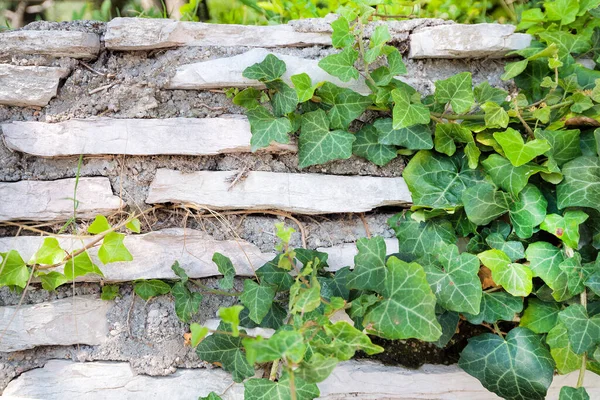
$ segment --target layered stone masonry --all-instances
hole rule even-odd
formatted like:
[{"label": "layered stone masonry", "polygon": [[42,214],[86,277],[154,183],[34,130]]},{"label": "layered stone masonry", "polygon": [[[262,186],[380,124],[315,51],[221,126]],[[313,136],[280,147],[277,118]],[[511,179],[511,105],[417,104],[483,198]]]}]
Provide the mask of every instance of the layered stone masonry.
[{"label": "layered stone masonry", "polygon": [[66,78],[71,70],[64,68],[38,66],[17,66],[6,64],[0,64],[0,105],[23,106],[46,106],[52,97],[56,96],[60,80]]},{"label": "layered stone masonry", "polygon": [[100,39],[98,35],[91,33],[72,31],[42,31],[20,30],[0,34],[0,55],[5,54],[13,55],[36,54],[47,55],[55,57],[66,57],[82,59],[91,59],[96,57],[100,51]]}]

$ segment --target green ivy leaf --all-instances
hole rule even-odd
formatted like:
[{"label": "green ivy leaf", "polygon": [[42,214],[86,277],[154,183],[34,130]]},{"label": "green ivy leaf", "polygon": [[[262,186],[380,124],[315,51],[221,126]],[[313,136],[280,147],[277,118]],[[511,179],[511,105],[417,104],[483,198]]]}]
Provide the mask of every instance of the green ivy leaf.
[{"label": "green ivy leaf", "polygon": [[312,311],[318,308],[321,304],[321,287],[317,278],[313,276],[310,283],[310,287],[306,287],[301,281],[297,280],[290,290],[290,304],[291,312],[304,314]]},{"label": "green ivy leaf", "polygon": [[525,258],[525,251],[524,247],[522,243],[517,241],[506,241],[502,234],[498,233],[491,233],[484,239],[490,248],[500,250],[506,254],[513,262],[517,260]]},{"label": "green ivy leaf", "polygon": [[[47,273],[38,273],[37,276],[39,277],[42,284],[42,288],[47,291],[54,291],[58,287],[70,281],[64,274],[54,271]],[[103,286],[102,291],[101,300],[111,300],[111,298],[107,299],[105,295],[105,288],[109,287],[111,286]],[[118,295],[118,288],[117,293]]]},{"label": "green ivy leaf", "polygon": [[217,252],[213,254],[212,260],[217,266],[219,273],[224,276],[219,281],[219,286],[221,289],[228,290],[232,289],[233,287],[234,278],[236,273],[234,266],[229,258]]},{"label": "green ivy leaf", "polygon": [[560,265],[564,260],[564,256],[561,250],[549,243],[541,241],[538,241],[529,245],[526,251],[526,257],[530,264],[529,266],[535,276],[540,277],[553,291],[553,297],[558,301],[563,301],[572,297],[568,291],[567,280],[567,276],[565,272],[560,269]]},{"label": "green ivy leaf", "polygon": [[435,82],[435,91],[434,96],[436,101],[442,104],[450,103],[454,112],[458,114],[462,114],[468,112],[474,104],[474,99],[472,85],[472,78],[470,72],[462,72],[444,80],[439,80]]},{"label": "green ivy leaf", "polygon": [[524,239],[530,238],[534,232],[534,228],[541,224],[545,220],[548,203],[540,190],[535,186],[528,184],[521,191],[515,201],[509,202],[509,212],[510,220],[513,225],[513,229],[518,237]]},{"label": "green ivy leaf", "polygon": [[273,142],[281,143],[285,144],[289,143],[289,134],[292,130],[292,124],[288,118],[276,118],[265,107],[259,106],[246,112],[249,120],[252,134],[251,141],[251,149],[253,152],[261,148],[267,147]]},{"label": "green ivy leaf", "polygon": [[414,125],[408,128],[394,129],[392,119],[390,118],[381,118],[376,120],[373,124],[378,133],[380,144],[401,146],[410,150],[433,149],[433,144],[431,131],[428,125]]},{"label": "green ivy leaf", "polygon": [[519,327],[511,330],[505,338],[492,334],[484,334],[470,339],[468,344],[461,354],[459,366],[468,373],[480,380],[485,388],[508,400],[543,400],[552,381],[554,370],[554,364],[549,351],[541,341],[541,337],[527,329]]},{"label": "green ivy leaf", "polygon": [[512,128],[508,128],[505,132],[497,132],[493,134],[494,138],[501,146],[506,156],[514,166],[518,167],[529,162],[538,156],[543,154],[550,149],[550,146],[546,140],[542,139],[535,139],[526,143],[525,144],[520,133]]},{"label": "green ivy leaf", "polygon": [[441,335],[441,327],[435,318],[435,298],[427,282],[425,272],[419,264],[413,263],[406,263],[394,257],[389,257],[387,264],[387,274],[382,293],[383,300],[377,304],[366,314],[363,324],[367,329],[367,331],[389,339],[400,339],[415,338],[426,341],[436,341]]},{"label": "green ivy leaf", "polygon": [[475,99],[479,104],[483,104],[487,102],[491,102],[500,104],[506,101],[508,96],[508,92],[502,89],[492,87],[486,80],[478,85],[474,89],[474,93]]},{"label": "green ivy leaf", "polygon": [[192,347],[196,347],[208,334],[209,333],[209,329],[197,323],[193,323],[190,325],[191,337],[191,343]]},{"label": "green ivy leaf", "polygon": [[474,143],[473,133],[468,129],[463,127],[459,124],[453,123],[437,123],[435,129],[435,151],[451,156],[455,154],[456,150],[455,142],[462,143]]},{"label": "green ivy leaf", "polygon": [[101,299],[106,301],[113,300],[118,296],[120,295],[119,291],[119,287],[116,285],[104,285],[102,288]]},{"label": "green ivy leaf", "polygon": [[544,139],[550,144],[551,148],[546,154],[548,157],[552,157],[558,166],[561,166],[567,162],[572,160],[582,155],[580,145],[580,130],[562,130],[558,131],[540,130],[536,130],[535,134],[537,138]]},{"label": "green ivy leaf", "polygon": [[589,207],[600,211],[600,203],[598,200],[600,197],[600,159],[597,157],[583,156],[568,162],[563,166],[562,171],[564,178],[563,182],[558,185],[557,192],[558,207],[561,209],[567,207]]},{"label": "green ivy leaf", "polygon": [[[334,340],[328,350],[331,350],[336,358],[343,361],[351,359],[355,355],[356,351],[362,351],[367,354],[371,355],[384,352],[384,348],[373,344],[369,336],[362,331],[357,329],[345,321],[339,321],[334,324],[325,325],[324,329],[328,337]],[[321,349],[325,351],[327,349]]]},{"label": "green ivy leaf", "polygon": [[301,131],[299,139],[299,167],[304,168],[311,165],[322,164],[329,161],[337,159],[348,159],[352,154],[352,146],[356,136],[342,130],[329,131],[329,123],[326,113],[321,109],[317,110],[304,114]]},{"label": "green ivy leaf", "polygon": [[570,343],[574,352],[580,354],[593,350],[594,346],[600,344],[600,313],[590,319],[584,306],[580,304],[573,304],[559,313],[560,320],[566,328]]},{"label": "green ivy leaf", "polygon": [[504,66],[505,73],[501,77],[502,80],[508,80],[513,78],[521,74],[527,67],[529,62],[526,58],[525,60],[508,63]]},{"label": "green ivy leaf", "polygon": [[349,276],[347,284],[348,288],[353,289],[358,289],[380,291],[386,278],[386,245],[384,239],[378,235],[372,238],[360,238],[357,242],[358,253],[354,259],[355,264],[353,272]]},{"label": "green ivy leaf", "polygon": [[294,386],[296,390],[296,395],[292,398],[291,391],[291,386],[287,375],[278,382],[274,382],[268,379],[260,379],[254,378],[244,382],[245,391],[244,392],[244,399],[247,400],[311,400],[317,398],[320,393],[317,385],[308,383],[299,378],[295,378],[294,382]]},{"label": "green ivy leaf", "polygon": [[260,324],[257,324],[249,318],[249,310],[245,307],[240,314],[240,325],[244,327],[251,328],[259,327],[266,328],[270,328],[276,330],[280,328],[284,325],[284,321],[288,315],[287,310],[282,307],[280,304],[275,301],[267,314],[263,319]]},{"label": "green ivy leaf", "polygon": [[430,121],[430,113],[428,107],[422,104],[418,103],[413,104],[411,101],[411,95],[409,91],[405,89],[394,89],[391,93],[394,102],[393,113],[393,128],[396,129],[406,128],[420,124],[428,124]]},{"label": "green ivy leaf", "polygon": [[98,234],[102,233],[111,229],[111,227],[107,220],[105,216],[101,215],[97,215],[92,223],[88,228],[87,231],[92,234]]},{"label": "green ivy leaf", "polygon": [[260,106],[259,100],[263,94],[263,92],[253,87],[250,87],[243,90],[236,95],[233,99],[234,104],[245,108],[249,110],[253,109]]},{"label": "green ivy leaf", "polygon": [[248,279],[244,281],[244,289],[242,295],[240,296],[240,300],[249,310],[249,316],[251,320],[259,324],[268,312],[272,305],[275,294],[275,290],[270,285],[260,284]]},{"label": "green ivy leaf", "polygon": [[66,252],[61,248],[57,238],[49,237],[45,238],[42,245],[32,257],[29,264],[52,265],[57,264],[63,261],[66,256]]},{"label": "green ivy leaf", "polygon": [[475,185],[484,179],[480,170],[473,170],[469,168],[467,158],[460,152],[451,157],[446,156],[427,151],[419,151],[410,161],[402,173],[410,192],[411,191],[414,206],[429,207],[436,209],[453,208],[463,205],[462,197],[465,189]]},{"label": "green ivy leaf", "polygon": [[272,337],[265,339],[261,337],[253,338],[245,338],[242,342],[246,351],[246,357],[249,364],[262,363],[274,361],[280,358],[296,364],[303,360],[307,348],[304,342],[304,337],[298,331],[277,331]]},{"label": "green ivy leaf", "polygon": [[141,298],[146,301],[153,297],[170,293],[171,292],[171,288],[169,284],[165,282],[158,280],[144,280],[135,282],[134,287],[134,292]]},{"label": "green ivy leaf", "polygon": [[500,320],[507,321],[513,321],[515,315],[523,310],[523,298],[513,296],[505,292],[496,292],[486,293],[485,290],[482,294],[481,305],[479,313],[475,315],[471,314],[465,314],[465,315],[470,323],[478,325],[484,322],[492,324]]},{"label": "green ivy leaf", "polygon": [[133,257],[124,245],[123,242],[125,235],[117,232],[111,232],[104,237],[102,244],[98,252],[98,259],[104,264],[122,261],[132,261]]},{"label": "green ivy leaf", "polygon": [[508,211],[510,196],[506,193],[501,191],[497,191],[494,186],[488,183],[480,183],[467,189],[463,192],[462,201],[464,204],[464,208],[469,220],[478,225],[486,225]]},{"label": "green ivy leaf", "polygon": [[574,352],[571,346],[565,325],[561,322],[558,322],[549,332],[546,338],[546,342],[550,348],[551,354],[556,364],[556,368],[560,374],[567,374],[576,370],[579,370],[583,361],[581,356]]},{"label": "green ivy leaf", "polygon": [[389,72],[392,77],[398,75],[402,75],[407,73],[407,69],[402,59],[402,56],[397,48],[393,46],[384,46],[382,53],[386,54],[387,60],[388,62]]},{"label": "green ivy leaf", "polygon": [[560,391],[559,400],[591,400],[585,388],[583,387],[575,388],[566,386],[562,386]]},{"label": "green ivy leaf", "polygon": [[[592,290],[592,292],[598,296],[600,296],[600,271],[598,271],[589,276],[585,283],[585,287],[586,286]],[[598,261],[595,262],[598,263]]]},{"label": "green ivy leaf", "polygon": [[329,119],[331,129],[347,129],[351,122],[361,116],[372,102],[370,98],[362,95],[350,89],[342,88],[329,82],[325,82],[316,93],[321,99],[321,103],[327,111],[327,115]]},{"label": "green ivy leaf", "polygon": [[353,154],[364,158],[379,166],[383,166],[387,164],[392,160],[398,156],[394,146],[381,144],[379,142],[379,137],[378,132],[373,125],[365,125],[360,131],[355,134],[355,140],[352,145],[352,150]]},{"label": "green ivy leaf", "polygon": [[254,64],[246,68],[243,72],[243,76],[248,79],[258,80],[264,82],[269,82],[279,78],[285,73],[287,64],[272,54],[268,54],[262,62]]},{"label": "green ivy leaf", "polygon": [[414,220],[410,211],[405,213],[397,214],[388,220],[388,224],[394,230],[399,242],[399,252],[404,255],[410,255],[413,261],[429,253],[442,243],[452,244],[456,243],[456,236],[451,221],[440,219],[432,219],[422,222]]},{"label": "green ivy leaf", "polygon": [[355,39],[353,34],[350,30],[349,22],[345,17],[340,17],[331,23],[332,33],[332,45],[336,48],[343,48],[351,45],[354,43]]},{"label": "green ivy leaf", "polygon": [[[241,350],[242,346],[242,337],[234,337],[228,334],[218,334],[216,333],[207,337],[197,346],[196,351],[201,360],[209,362],[219,362],[225,371],[232,373],[232,377],[235,382],[241,382],[245,379],[254,375],[254,368],[248,363],[244,354]],[[231,332],[227,325],[221,322],[218,328],[219,331]]]},{"label": "green ivy leaf", "polygon": [[515,198],[527,184],[529,177],[545,169],[534,164],[527,164],[517,167],[513,166],[509,160],[497,154],[491,154],[487,159],[481,162],[486,172],[498,187],[508,192]]},{"label": "green ivy leaf", "polygon": [[218,312],[218,316],[220,317],[222,322],[229,325],[232,336],[236,337],[239,336],[240,314],[244,308],[243,306],[239,305],[233,305],[235,306],[225,307],[219,308]]},{"label": "green ivy leaf", "polygon": [[596,271],[596,267],[595,263],[590,263],[582,264],[581,259],[581,255],[576,252],[573,256],[566,259],[558,266],[565,274],[567,278],[567,284],[568,290],[571,295],[575,295],[579,294],[585,290],[585,281]]},{"label": "green ivy leaf", "polygon": [[176,261],[172,264],[171,268],[174,273],[179,277],[182,284],[186,284],[188,282],[189,278],[187,274],[184,269],[180,267],[180,265],[178,261]]},{"label": "green ivy leaf", "polygon": [[135,233],[140,233],[141,229],[141,224],[138,218],[133,218],[126,224],[126,228]]},{"label": "green ivy leaf", "polygon": [[100,269],[94,264],[87,251],[84,252],[71,259],[69,259],[65,265],[64,269],[64,273],[67,279],[72,280],[80,276],[84,276],[88,274],[96,274],[102,277],[104,276]]},{"label": "green ivy leaf", "polygon": [[519,326],[527,328],[536,333],[547,333],[558,323],[558,315],[561,309],[559,303],[552,303],[544,302],[534,298],[528,299],[528,305],[521,318]]},{"label": "green ivy leaf", "polygon": [[327,378],[338,364],[339,361],[333,357],[326,357],[319,353],[315,353],[310,359],[310,361],[305,361],[300,364],[299,368],[294,371],[297,376],[308,383],[318,383],[323,381]]},{"label": "green ivy leaf", "polygon": [[269,284],[273,286],[277,292],[289,290],[294,282],[294,278],[286,271],[278,267],[279,259],[282,255],[277,255],[274,260],[270,261],[261,267],[256,271],[256,274],[262,282]]},{"label": "green ivy leaf", "polygon": [[555,0],[553,1],[548,1],[544,3],[544,7],[546,11],[546,18],[550,21],[560,21],[561,25],[567,25],[575,21],[579,10],[579,0]]},{"label": "green ivy leaf", "polygon": [[358,52],[351,47],[347,47],[339,53],[330,55],[320,60],[318,64],[323,70],[345,82],[359,78],[359,71],[354,67],[354,63],[358,60]]},{"label": "green ivy leaf", "polygon": [[18,252],[14,250],[8,251],[10,252],[0,253],[2,260],[0,264],[0,286],[17,286],[23,288],[27,285],[31,273],[25,262],[23,260]]},{"label": "green ivy leaf", "polygon": [[587,220],[588,216],[585,212],[577,210],[578,211],[566,211],[563,216],[555,214],[548,214],[543,222],[541,223],[540,228],[552,234],[563,241],[568,246],[577,250],[580,235],[579,234],[579,225]]},{"label": "green ivy leaf", "polygon": [[273,107],[274,115],[278,117],[282,117],[289,113],[295,112],[298,102],[298,96],[295,89],[292,88],[280,79],[278,79],[271,82],[267,82],[266,87],[273,92],[271,103]]},{"label": "green ivy leaf", "polygon": [[175,310],[179,319],[184,322],[189,322],[193,315],[197,313],[203,297],[200,293],[194,292],[192,293],[182,282],[178,282],[172,287],[171,292],[175,300]]},{"label": "green ivy leaf", "polygon": [[593,107],[594,105],[591,98],[590,98],[585,94],[580,92],[576,92],[567,99],[573,102],[570,108],[571,111],[575,113],[582,113],[587,110]]},{"label": "green ivy leaf", "polygon": [[482,263],[492,271],[492,277],[495,282],[503,287],[508,292],[514,296],[526,296],[530,294],[533,287],[532,282],[533,274],[530,268],[524,265],[516,263],[512,263],[510,258],[503,252],[497,249],[493,249],[482,252],[478,256]]},{"label": "green ivy leaf", "polygon": [[437,347],[441,349],[445,348],[452,338],[457,331],[458,326],[460,319],[460,317],[458,313],[446,311],[441,314],[437,314],[437,322],[441,325],[442,329],[442,334],[438,340],[432,343]]},{"label": "green ivy leaf", "polygon": [[443,245],[434,250],[439,254],[437,257],[437,263],[423,263],[423,267],[426,273],[426,277],[430,287],[437,299],[439,305],[450,311],[463,312],[475,314],[479,312],[482,293],[482,289],[478,274],[480,266],[479,261],[476,256],[468,253],[459,254],[458,246],[454,245]]},{"label": "green ivy leaf", "polygon": [[299,104],[305,102],[311,99],[314,95],[317,86],[312,86],[312,82],[310,76],[305,73],[300,73],[302,74],[292,75],[290,78],[295,88],[297,95]]},{"label": "green ivy leaf", "polygon": [[549,31],[547,30],[539,34],[540,39],[548,45],[556,44],[558,48],[559,60],[566,64],[572,64],[572,59],[571,54],[579,54],[588,51],[590,47],[590,43],[589,39],[585,37],[587,35],[577,35],[564,31]]},{"label": "green ivy leaf", "polygon": [[484,111],[484,118],[485,124],[487,128],[506,128],[508,125],[510,119],[508,114],[505,109],[498,104],[493,102],[488,101],[480,106]]}]

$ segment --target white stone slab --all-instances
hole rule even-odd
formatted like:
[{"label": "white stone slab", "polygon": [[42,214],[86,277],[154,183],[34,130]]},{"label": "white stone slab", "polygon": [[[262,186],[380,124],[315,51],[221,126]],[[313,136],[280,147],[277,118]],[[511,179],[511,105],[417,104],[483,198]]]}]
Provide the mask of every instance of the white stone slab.
[{"label": "white stone slab", "polygon": [[[222,395],[223,400],[243,400],[243,384],[234,384],[229,374],[219,369],[180,369],[174,374],[164,377],[151,377],[143,375],[134,375],[128,363],[116,362],[97,362],[79,363],[63,360],[50,360],[44,367],[26,372],[9,383],[1,398],[7,400],[18,399],[63,400],[67,393],[70,400],[105,400],[108,394],[114,399],[140,400],[159,399],[185,400],[207,395],[211,390]],[[385,366],[378,363],[365,361],[342,362],[329,378],[318,385],[321,393],[319,399],[338,400],[353,398],[364,400],[388,399],[399,400],[433,399],[438,400],[495,400],[500,398],[486,390],[478,381],[455,366],[442,366],[426,365],[417,370]],[[575,386],[577,372],[564,376],[556,376],[546,399],[557,400],[560,389],[563,385]],[[592,400],[600,395],[600,377],[588,371],[586,375],[585,386]]]},{"label": "white stone slab", "polygon": [[46,106],[50,100],[56,95],[60,79],[64,78],[70,73],[69,69],[52,67],[34,66],[17,66],[6,64],[0,64],[0,105],[23,106]]},{"label": "white stone slab", "polygon": [[44,30],[40,31],[24,30],[0,33],[0,53],[14,54],[18,55],[23,54],[37,54],[48,55],[56,57],[66,57],[87,59],[96,57],[100,50],[100,41],[97,34],[75,31],[68,31]]},{"label": "white stone slab", "polygon": [[281,78],[291,85],[290,76],[306,72],[311,77],[313,84],[323,81],[329,81],[341,87],[346,87],[363,94],[371,94],[369,89],[361,76],[359,80],[352,80],[344,82],[326,72],[317,65],[319,61],[275,53],[269,51],[265,49],[253,49],[242,54],[226,58],[222,58],[185,65],[178,67],[175,75],[165,87],[169,89],[208,89],[228,87],[236,87],[241,88],[250,87],[265,88],[264,84],[258,81],[249,79],[243,77],[243,71],[248,67],[263,60],[269,54],[273,54],[286,63],[286,71]]},{"label": "white stone slab", "polygon": [[532,39],[529,34],[514,33],[515,25],[506,25],[485,23],[472,25],[462,24],[443,25],[421,28],[410,35],[410,47],[409,58],[424,58],[500,58],[505,56],[508,52],[528,47]]},{"label": "white stone slab", "polygon": [[7,352],[23,350],[46,345],[68,345],[75,344],[98,345],[103,343],[108,333],[108,324],[105,315],[112,305],[112,301],[103,301],[93,296],[75,296],[77,297],[63,299],[31,305],[11,306],[0,307],[0,333],[8,327],[0,342],[0,352]]},{"label": "white stone slab", "polygon": [[120,18],[115,18],[108,23],[105,38],[105,45],[107,49],[116,50],[145,50],[170,47],[185,46],[237,46],[260,47],[300,47],[316,45],[331,45],[330,35],[326,33],[296,32],[293,27],[286,25],[258,26],[212,24],[196,22],[183,22],[166,19]]},{"label": "white stone slab", "polygon": [[[218,118],[126,119],[97,118],[93,119],[75,119],[57,123],[29,122],[12,122],[1,125],[6,145],[11,149],[33,155],[50,157],[55,156],[116,154],[137,155],[210,155],[228,153],[250,152],[251,131],[247,117],[233,115]],[[275,144],[261,151],[272,152],[297,151],[296,145]]]},{"label": "white stone slab", "polygon": [[[12,183],[0,182],[0,221],[15,220],[36,220],[40,221],[63,220],[72,217],[74,205],[73,199],[76,178],[70,178],[53,181],[21,181]],[[113,195],[110,181],[104,177],[86,177],[79,179],[76,198],[79,203],[77,210],[78,217],[85,218],[91,218],[98,214],[107,214],[118,210],[123,204],[119,197]]]},{"label": "white stone slab", "polygon": [[365,212],[381,206],[393,206],[406,205],[411,202],[410,192],[402,178],[388,178],[361,176],[342,176],[315,174],[296,174],[253,171],[248,173],[245,179],[232,186],[231,182],[238,175],[237,171],[203,171],[187,173],[166,169],[159,169],[151,185],[147,200],[147,204],[166,203],[193,203],[216,210],[233,209],[248,209],[252,210],[277,209],[302,214],[318,214],[356,212]]}]

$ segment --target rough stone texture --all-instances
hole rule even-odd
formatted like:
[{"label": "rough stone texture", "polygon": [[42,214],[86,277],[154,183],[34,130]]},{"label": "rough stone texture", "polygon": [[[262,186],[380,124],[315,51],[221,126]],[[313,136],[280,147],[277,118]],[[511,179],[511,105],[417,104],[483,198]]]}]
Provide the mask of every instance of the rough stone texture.
[{"label": "rough stone texture", "polygon": [[504,57],[508,52],[525,48],[529,45],[532,39],[529,34],[514,33],[515,26],[511,25],[489,24],[477,24],[471,25],[453,24],[422,28],[412,33],[410,37],[410,47],[409,58],[495,58]]},{"label": "rough stone texture", "polygon": [[106,316],[107,311],[111,308],[112,302],[104,302],[90,296],[79,296],[73,298],[33,305],[0,307],[0,321],[2,321],[2,339],[0,343],[0,352],[9,352],[33,348],[38,346],[79,344],[96,345],[103,343],[109,331]]},{"label": "rough stone texture", "polygon": [[100,50],[100,43],[99,36],[95,34],[73,31],[30,31],[23,30],[0,33],[0,54],[14,54],[18,55],[29,54],[39,54],[48,55],[56,57],[66,57],[87,59],[96,57]]},{"label": "rough stone texture", "polygon": [[[105,399],[108,389],[112,398],[124,398],[131,400],[153,398],[167,398],[175,400],[183,400],[205,396],[211,391],[221,394],[224,400],[243,400],[243,385],[233,383],[229,374],[221,370],[191,369],[180,370],[168,377],[135,376],[127,363],[102,362],[80,363],[53,359],[43,368],[27,372],[9,384],[2,397],[9,399],[28,399],[63,400],[66,393],[72,400]],[[435,366],[427,365],[418,370],[384,366],[378,363],[350,361],[342,363],[335,369],[331,377],[318,385],[321,393],[320,399],[341,400],[351,397],[364,400],[373,399],[415,400],[420,399],[455,400],[458,393],[463,400],[494,400],[500,398],[489,392],[474,378],[454,366]],[[556,400],[561,386],[566,385],[575,386],[577,373],[566,375],[555,377],[546,400]],[[586,388],[592,400],[600,394],[600,377],[590,372],[586,377]]]},{"label": "rough stone texture", "polygon": [[182,22],[166,19],[120,18],[115,18],[108,23],[105,38],[105,47],[112,50],[144,50],[182,46],[229,46],[274,47],[285,46],[300,47],[318,45],[331,45],[330,35],[322,33],[313,33],[295,32],[292,26],[284,25],[260,26],[225,25],[190,22]]},{"label": "rough stone texture", "polygon": [[60,79],[64,78],[71,72],[67,69],[61,68],[35,66],[15,66],[7,64],[0,64],[0,104],[18,106],[46,106],[50,100],[56,95]]},{"label": "rough stone texture", "polygon": [[146,202],[150,204],[174,202],[181,203],[191,202],[212,209],[247,209],[252,210],[275,209],[304,214],[319,214],[369,211],[377,207],[406,205],[411,202],[410,192],[402,178],[389,178],[345,176],[335,176],[315,174],[284,174],[253,171],[240,178],[235,185],[233,181],[239,176],[237,172],[223,172],[201,171],[189,174],[184,174],[178,171],[163,169],[157,171],[156,179],[152,182]]},{"label": "rough stone texture", "polygon": [[[0,221],[15,220],[31,220],[46,221],[67,219],[73,216],[73,197],[76,179],[65,179],[54,181],[21,181],[13,183],[0,182]],[[79,178],[76,198],[79,203],[77,210],[78,217],[85,218],[90,218],[98,214],[108,214],[121,208],[123,204],[119,197],[113,195],[110,181],[106,178],[100,177],[96,178]]]},{"label": "rough stone texture", "polygon": [[352,80],[344,82],[326,72],[318,66],[318,61],[280,54],[271,52],[265,49],[253,49],[245,53],[227,58],[220,58],[208,61],[185,65],[178,67],[175,75],[165,87],[169,89],[211,89],[229,87],[236,87],[240,88],[247,87],[265,88],[264,84],[258,81],[249,79],[243,77],[243,71],[248,67],[256,63],[263,61],[268,54],[273,54],[286,63],[286,71],[281,78],[292,86],[290,76],[306,72],[311,77],[313,84],[323,81],[329,81],[341,87],[346,87],[363,94],[369,94],[370,92],[362,77],[358,80]]},{"label": "rough stone texture", "polygon": [[[14,122],[1,125],[6,146],[10,149],[38,156],[96,155],[106,154],[141,155],[210,155],[228,153],[250,152],[250,141],[251,137],[250,126],[246,117],[241,115],[230,115],[224,117],[200,119],[184,118],[136,120],[132,119],[115,119],[105,118],[80,120],[76,119],[54,124],[38,122]],[[262,151],[273,152],[296,151],[296,145],[274,144]]]}]

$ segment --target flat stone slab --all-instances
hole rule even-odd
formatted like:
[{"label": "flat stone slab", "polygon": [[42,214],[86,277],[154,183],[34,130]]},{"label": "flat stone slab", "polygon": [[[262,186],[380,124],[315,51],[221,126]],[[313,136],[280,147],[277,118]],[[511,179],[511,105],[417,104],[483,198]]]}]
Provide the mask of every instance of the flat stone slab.
[{"label": "flat stone slab", "polygon": [[422,58],[500,58],[505,56],[508,52],[525,48],[531,43],[532,38],[529,34],[514,33],[515,25],[508,25],[484,23],[485,24],[454,24],[420,28],[410,35],[410,48],[409,57],[417,59]]},{"label": "flat stone slab", "polygon": [[69,69],[53,67],[33,66],[17,66],[6,64],[0,64],[0,105],[21,106],[46,106],[50,100],[56,95],[60,79],[67,77],[70,72]]},{"label": "flat stone slab", "polygon": [[122,18],[115,18],[108,23],[105,38],[105,45],[108,50],[146,50],[162,48],[185,46],[226,46],[271,47],[303,47],[317,45],[331,45],[330,35],[326,33],[304,32],[296,32],[292,26],[286,25],[258,26],[213,24],[194,22],[182,22],[166,19]]},{"label": "flat stone slab", "polygon": [[100,41],[97,34],[75,31],[57,31],[43,30],[39,31],[25,30],[15,31],[0,33],[0,53],[5,54],[34,54],[49,55],[55,57],[66,57],[87,59],[96,57],[100,50]]},{"label": "flat stone slab", "polygon": [[271,52],[265,49],[253,49],[242,54],[227,58],[222,58],[180,66],[166,87],[168,89],[210,89],[228,87],[234,87],[243,88],[247,87],[266,88],[261,82],[243,77],[243,71],[248,67],[263,60],[268,54],[272,54],[286,63],[286,71],[281,78],[291,85],[290,76],[306,72],[311,77],[313,84],[323,81],[329,81],[341,87],[346,87],[363,94],[369,94],[370,92],[362,77],[358,80],[352,80],[344,82],[326,72],[318,66],[319,60],[304,59],[299,57],[279,54]]},{"label": "flat stone slab", "polygon": [[[15,121],[1,125],[5,143],[11,149],[33,155],[47,157],[77,155],[81,154],[92,155],[110,154],[141,155],[212,155],[226,153],[250,152],[251,131],[247,117],[233,115],[217,118],[127,119],[98,118],[94,119],[74,119],[58,123],[28,122]],[[274,144],[261,151],[274,152],[297,151],[296,145]]]},{"label": "flat stone slab", "polygon": [[[191,229],[172,228],[140,235],[127,235],[123,242],[133,256],[133,261],[112,263],[107,265],[102,265],[97,258],[98,247],[91,248],[88,253],[104,273],[104,278],[91,274],[78,278],[77,281],[94,282],[102,280],[106,282],[122,282],[140,279],[176,279],[177,277],[170,268],[176,259],[191,278],[203,278],[221,275],[212,259],[213,253],[218,252],[230,258],[236,270],[236,276],[254,276],[254,271],[275,257],[276,253],[264,253],[256,246],[243,240],[216,240],[203,232]],[[24,260],[29,260],[43,244],[44,238],[39,236],[0,237],[0,253],[16,249]],[[328,254],[328,270],[336,271],[344,267],[354,265],[354,257],[357,253],[356,244],[350,243],[317,249]],[[86,242],[67,235],[57,237],[62,248],[69,252],[82,248]],[[388,253],[397,252],[399,242],[395,239],[386,239]]]},{"label": "flat stone slab", "polygon": [[0,352],[9,352],[30,349],[38,346],[53,345],[68,345],[75,344],[98,345],[103,343],[109,331],[105,313],[112,307],[112,301],[103,301],[93,296],[77,296],[75,297],[30,305],[0,307],[0,318],[1,332],[5,332],[0,341]]},{"label": "flat stone slab", "polygon": [[[52,181],[22,181],[11,183],[0,181],[0,221],[19,220],[36,220],[40,221],[65,220],[73,216],[73,198],[76,180],[75,178]],[[109,214],[121,208],[123,203],[119,197],[114,195],[108,178],[102,177],[85,177],[79,179],[76,198],[79,203],[77,210],[77,216],[83,218],[91,218],[98,214]]]},{"label": "flat stone slab", "polygon": [[[212,391],[222,395],[223,400],[243,400],[243,384],[234,384],[229,374],[219,369],[180,369],[172,375],[161,377],[153,377],[133,374],[127,362],[99,362],[77,363],[65,360],[50,360],[43,368],[27,371],[9,383],[1,399],[30,399],[63,400],[67,392],[71,400],[104,400],[109,393],[111,398],[134,400],[161,399],[186,400],[208,395]],[[458,398],[468,400],[496,400],[500,398],[485,389],[477,379],[465,373],[456,366],[442,366],[426,365],[417,370],[385,366],[374,362],[350,361],[339,364],[330,377],[318,385],[321,393],[320,399],[339,400],[350,398],[374,400],[378,399],[411,400],[419,399],[454,400]],[[557,400],[560,389],[563,385],[575,386],[577,372],[564,376],[555,376],[546,399]],[[585,385],[591,399],[600,397],[600,376],[587,371]]]},{"label": "flat stone slab", "polygon": [[203,171],[187,173],[166,169],[159,169],[151,185],[146,203],[150,204],[163,203],[192,203],[215,210],[236,209],[261,210],[268,209],[277,209],[300,214],[324,214],[331,213],[364,212],[383,206],[404,206],[411,202],[410,192],[402,178],[387,178],[363,176],[342,176],[315,174],[297,174],[254,171],[248,173],[244,179],[240,179],[236,185],[231,184],[238,174],[238,171]]}]

